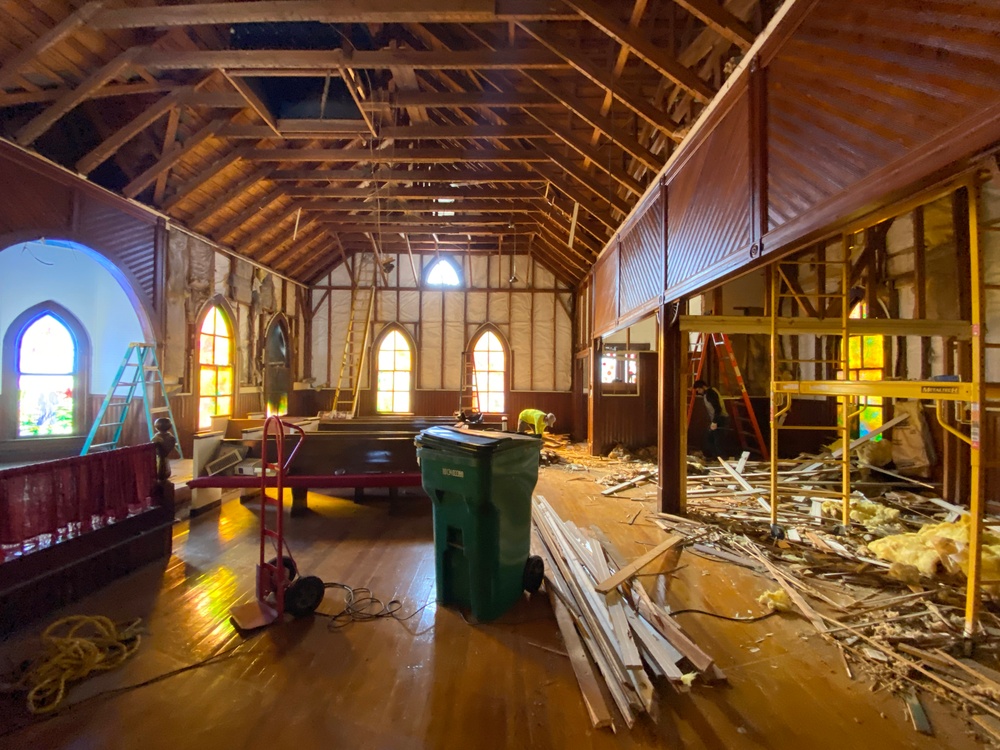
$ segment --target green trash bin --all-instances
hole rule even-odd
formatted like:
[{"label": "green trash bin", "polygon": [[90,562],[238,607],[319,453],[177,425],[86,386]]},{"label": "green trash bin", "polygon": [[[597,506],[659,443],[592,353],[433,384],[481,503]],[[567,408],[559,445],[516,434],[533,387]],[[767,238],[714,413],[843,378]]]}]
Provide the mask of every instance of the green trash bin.
[{"label": "green trash bin", "polygon": [[529,557],[531,518],[531,498],[537,479],[542,441],[533,436],[461,430],[447,427],[430,427],[416,437],[418,463],[421,467],[422,485],[432,500],[436,565],[437,601],[442,604],[469,607],[475,620],[486,621],[499,617],[521,597],[524,590],[537,591],[542,579],[541,559]]}]

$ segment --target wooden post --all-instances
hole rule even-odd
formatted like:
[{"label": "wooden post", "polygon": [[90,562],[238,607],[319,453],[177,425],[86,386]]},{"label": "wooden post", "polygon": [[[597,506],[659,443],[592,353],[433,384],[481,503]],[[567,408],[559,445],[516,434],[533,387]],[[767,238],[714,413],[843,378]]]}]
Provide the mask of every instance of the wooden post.
[{"label": "wooden post", "polygon": [[660,307],[659,353],[658,462],[659,468],[658,491],[658,507],[661,513],[683,514],[686,510],[686,474],[687,428],[685,416],[684,396],[688,387],[686,373],[685,338],[677,322],[673,320],[673,305],[665,304]]}]

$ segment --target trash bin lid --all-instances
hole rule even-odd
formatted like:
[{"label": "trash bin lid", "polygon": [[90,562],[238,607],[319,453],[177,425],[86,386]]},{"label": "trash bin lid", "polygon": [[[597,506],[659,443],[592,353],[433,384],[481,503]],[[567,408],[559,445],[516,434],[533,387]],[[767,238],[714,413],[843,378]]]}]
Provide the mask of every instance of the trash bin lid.
[{"label": "trash bin lid", "polygon": [[416,436],[415,440],[419,445],[447,450],[486,454],[517,447],[523,447],[526,442],[540,449],[541,441],[534,436],[499,432],[478,431],[436,426],[424,430]]}]

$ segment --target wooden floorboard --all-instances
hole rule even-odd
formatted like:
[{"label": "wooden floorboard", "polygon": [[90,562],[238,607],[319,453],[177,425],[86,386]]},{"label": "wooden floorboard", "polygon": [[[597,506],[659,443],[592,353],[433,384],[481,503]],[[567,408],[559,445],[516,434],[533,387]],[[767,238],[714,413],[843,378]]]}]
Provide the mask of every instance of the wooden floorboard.
[{"label": "wooden floorboard", "polygon": [[[229,658],[132,691],[83,702],[52,719],[32,724],[11,696],[0,697],[0,748],[96,748],[142,750],[201,748],[516,748],[600,750],[607,748],[964,748],[977,746],[961,721],[930,699],[924,699],[937,736],[926,738],[911,729],[902,700],[846,679],[834,648],[817,637],[806,621],[786,615],[747,625],[693,615],[678,616],[687,631],[729,676],[729,685],[696,687],[687,695],[659,687],[653,714],[628,731],[620,721],[618,733],[591,729],[559,632],[546,596],[527,597],[496,622],[473,625],[458,611],[436,605],[431,514],[427,498],[374,499],[361,506],[351,500],[311,495],[309,515],[286,519],[286,532],[302,572],[357,587],[367,586],[384,601],[399,598],[408,620],[357,622],[331,632],[325,617],[289,621],[245,638],[234,631],[227,616],[231,604],[251,599],[258,548],[258,504],[229,502],[219,511],[177,524],[171,560],[148,566],[42,621],[30,623],[0,646],[0,669],[6,670],[33,650],[36,636],[50,620],[69,613],[103,614],[122,621],[142,616],[148,630],[137,655],[120,669],[72,688],[70,702],[134,683],[235,647]],[[584,526],[597,523],[630,561],[667,537],[635,511],[653,506],[648,486],[605,499],[587,474],[543,468],[538,488],[561,516]],[[643,576],[648,589],[677,609],[694,607],[736,616],[759,613],[756,596],[773,585],[751,571],[686,553],[663,555],[642,573],[681,567],[670,579]],[[342,607],[343,595],[331,589],[320,610],[332,614]]]}]

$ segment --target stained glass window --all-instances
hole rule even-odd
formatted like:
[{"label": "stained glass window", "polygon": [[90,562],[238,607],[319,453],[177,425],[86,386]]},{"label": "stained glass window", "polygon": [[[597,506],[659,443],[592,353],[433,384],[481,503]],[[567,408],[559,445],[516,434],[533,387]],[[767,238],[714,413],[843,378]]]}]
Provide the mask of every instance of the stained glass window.
[{"label": "stained glass window", "polygon": [[506,357],[503,345],[497,335],[491,331],[486,331],[478,338],[473,350],[473,404],[475,409],[484,413],[502,413],[505,409],[505,387]]},{"label": "stained glass window", "polygon": [[18,349],[18,382],[19,436],[24,437],[74,434],[74,391],[77,361],[75,340],[69,329],[52,314],[44,314],[27,326],[21,336]]},{"label": "stained glass window", "polygon": [[212,307],[207,314],[202,324],[199,340],[199,429],[211,428],[211,417],[215,415],[228,415],[232,413],[233,386],[232,345],[232,337],[229,325],[220,308]]},{"label": "stained glass window", "polygon": [[[848,353],[849,367],[848,380],[864,380],[881,381],[884,374],[884,338],[880,335],[850,336]],[[864,399],[863,408],[859,416],[859,437],[866,435],[883,424],[883,405],[882,398],[877,396],[869,396]],[[851,319],[868,318],[867,302],[861,301],[853,308],[850,314]],[[881,440],[881,436],[877,436],[874,441]]]},{"label": "stained glass window", "polygon": [[427,285],[432,286],[441,286],[456,287],[460,285],[460,279],[456,268],[451,262],[442,258],[433,262],[427,270],[425,278]]},{"label": "stained glass window", "polygon": [[407,413],[411,411],[411,390],[413,363],[412,350],[405,336],[399,330],[393,330],[383,337],[377,353],[377,383],[376,410],[381,413]]}]

